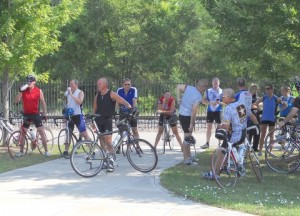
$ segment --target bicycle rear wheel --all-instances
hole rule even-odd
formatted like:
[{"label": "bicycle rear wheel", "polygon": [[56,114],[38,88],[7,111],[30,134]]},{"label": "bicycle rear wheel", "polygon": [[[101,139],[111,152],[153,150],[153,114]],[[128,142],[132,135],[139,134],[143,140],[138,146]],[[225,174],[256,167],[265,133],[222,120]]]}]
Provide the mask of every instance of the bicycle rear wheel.
[{"label": "bicycle rear wheel", "polygon": [[[96,144],[92,141],[85,140],[77,143],[72,150],[70,157],[70,160],[72,168],[77,174],[83,177],[92,177],[98,174],[102,169],[103,164],[105,160],[105,155],[103,151],[100,146]],[[89,149],[88,153],[86,150]]]},{"label": "bicycle rear wheel", "polygon": [[[44,128],[44,132],[46,137],[47,145],[48,152],[51,152],[53,150],[54,142],[54,137],[52,131],[48,128]],[[37,143],[37,147],[40,153],[43,154],[44,154],[45,150],[43,145],[42,142],[41,136],[40,133],[37,132],[37,136],[36,139]]]},{"label": "bicycle rear wheel", "polygon": [[8,152],[11,158],[15,160],[19,160],[24,158],[26,156],[28,149],[28,141],[26,135],[24,135],[24,146],[23,155],[18,156],[18,154],[20,151],[20,143],[21,131],[14,131],[9,137],[7,141],[8,148]]},{"label": "bicycle rear wheel", "polygon": [[290,173],[296,170],[297,170],[300,165],[300,153],[299,146],[291,140],[287,141],[286,141],[284,146],[282,145],[281,140],[275,140],[271,143],[268,144],[266,148],[265,155],[265,160],[267,164],[270,169],[276,172],[283,173]]},{"label": "bicycle rear wheel", "polygon": [[262,182],[263,178],[263,175],[259,160],[258,156],[256,154],[253,149],[252,149],[248,151],[248,156],[250,160],[251,166],[253,171],[256,176],[257,180],[260,182]]},{"label": "bicycle rear wheel", "polygon": [[132,139],[128,144],[126,153],[127,157],[128,160],[132,167],[141,172],[148,172],[152,171],[156,167],[158,159],[157,154],[154,148],[148,141],[141,139]]},{"label": "bicycle rear wheel", "polygon": [[[236,184],[238,178],[237,171],[237,166],[235,162],[231,156],[226,149],[222,147],[217,147],[219,148],[215,149],[211,157],[211,166],[214,178],[218,185],[222,188],[234,187]],[[230,163],[228,166],[228,157],[230,157]]]},{"label": "bicycle rear wheel", "polygon": [[59,132],[58,139],[58,148],[61,155],[61,156],[66,158],[67,159],[70,157],[67,155],[63,155],[63,153],[67,148],[69,153],[71,152],[74,147],[74,139],[71,132],[70,134],[67,129],[63,129]]}]

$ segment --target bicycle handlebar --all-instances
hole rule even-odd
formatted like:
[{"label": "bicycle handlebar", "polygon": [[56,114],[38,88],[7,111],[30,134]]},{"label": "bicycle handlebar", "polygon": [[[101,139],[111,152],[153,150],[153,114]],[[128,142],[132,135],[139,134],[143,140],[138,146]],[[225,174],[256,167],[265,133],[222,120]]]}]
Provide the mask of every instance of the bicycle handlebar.
[{"label": "bicycle handlebar", "polygon": [[257,125],[252,125],[254,126],[247,127],[246,130],[247,131],[254,129],[256,130],[256,134],[258,135],[259,134],[259,130]]}]

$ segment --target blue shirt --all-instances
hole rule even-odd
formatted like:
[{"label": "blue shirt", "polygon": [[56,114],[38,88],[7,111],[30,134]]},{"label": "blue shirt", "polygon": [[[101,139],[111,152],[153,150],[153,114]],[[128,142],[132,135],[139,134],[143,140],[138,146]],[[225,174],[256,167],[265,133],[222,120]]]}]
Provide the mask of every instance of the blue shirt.
[{"label": "blue shirt", "polygon": [[[117,94],[124,99],[132,106],[133,106],[133,99],[137,99],[138,95],[137,93],[137,89],[135,87],[131,87],[128,91],[126,95],[124,88],[122,87],[117,90]],[[120,104],[120,110],[126,111],[127,109],[125,105]]]},{"label": "blue shirt", "polygon": [[281,96],[280,98],[288,104],[288,106],[283,110],[282,111],[283,105],[281,104],[279,104],[279,107],[281,111],[280,112],[280,116],[282,117],[286,117],[289,113],[293,106],[292,100],[295,98],[293,96],[289,96],[287,97]]},{"label": "blue shirt", "polygon": [[274,95],[271,97],[264,95],[263,98],[263,110],[262,114],[261,121],[269,121],[274,122],[276,121],[275,117],[277,106],[277,102],[278,96]]}]

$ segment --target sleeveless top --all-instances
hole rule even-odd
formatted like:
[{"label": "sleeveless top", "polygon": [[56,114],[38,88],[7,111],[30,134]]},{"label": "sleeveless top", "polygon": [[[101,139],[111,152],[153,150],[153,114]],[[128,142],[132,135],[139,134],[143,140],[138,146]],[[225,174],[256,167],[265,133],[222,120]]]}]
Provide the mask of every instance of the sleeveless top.
[{"label": "sleeveless top", "polygon": [[202,99],[202,95],[201,94],[197,89],[196,87],[191,86],[187,86],[184,93],[181,101],[179,110],[179,114],[183,116],[191,116],[193,107],[194,104],[198,104],[198,106]]},{"label": "sleeveless top", "polygon": [[[222,89],[220,88],[217,89],[211,88],[207,90],[206,91],[206,97],[209,102],[214,102],[218,100],[221,101],[222,97],[221,99]],[[210,104],[209,103],[207,110],[209,112],[218,112],[222,111],[222,105],[218,104],[214,106]]]},{"label": "sleeveless top", "polygon": [[[72,108],[74,111],[74,115],[78,115],[83,113],[82,112],[81,105],[77,104],[74,99],[69,95],[71,94],[68,94],[67,97],[67,106],[68,108]],[[76,89],[74,93],[72,94],[77,98],[78,98],[81,91],[80,89]]]},{"label": "sleeveless top", "polygon": [[38,87],[34,87],[34,88],[30,90],[29,88],[22,92],[23,108],[24,114],[39,114],[39,106],[40,94],[40,90]]},{"label": "sleeveless top", "polygon": [[[166,104],[164,104],[163,109],[164,110],[170,110],[172,106],[172,104],[174,100],[173,96],[172,98],[171,96]],[[164,97],[163,95],[160,99],[159,97],[158,104],[160,104],[162,105],[163,103]]]},{"label": "sleeveless top", "polygon": [[263,98],[263,110],[262,114],[261,121],[269,121],[274,122],[276,121],[276,117],[277,103],[278,96],[274,95],[270,97],[266,95],[264,95]]},{"label": "sleeveless top", "polygon": [[111,90],[107,90],[109,91],[104,95],[101,95],[100,91],[99,93],[98,91],[97,98],[97,105],[96,114],[100,114],[102,117],[106,117],[109,118],[113,116],[115,112],[115,101],[112,100],[110,94],[111,94]]}]

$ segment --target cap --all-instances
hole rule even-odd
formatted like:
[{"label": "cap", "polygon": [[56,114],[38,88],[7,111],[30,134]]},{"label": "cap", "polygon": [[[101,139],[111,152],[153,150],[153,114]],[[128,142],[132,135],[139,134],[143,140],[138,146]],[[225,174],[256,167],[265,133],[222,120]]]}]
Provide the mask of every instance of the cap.
[{"label": "cap", "polygon": [[300,90],[300,82],[298,80],[295,84],[295,88],[298,90]]},{"label": "cap", "polygon": [[245,78],[239,78],[237,81],[237,85],[241,87],[244,86],[246,86],[246,82]]},{"label": "cap", "polygon": [[36,81],[35,77],[31,75],[28,75],[27,78],[27,82],[31,82]]}]

